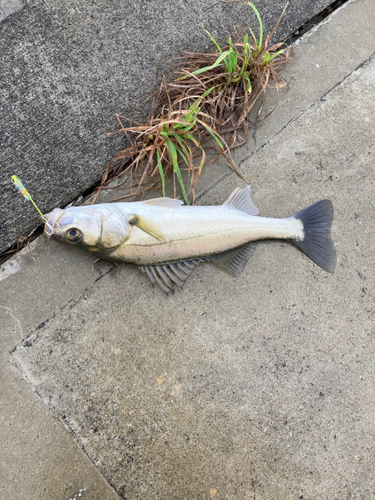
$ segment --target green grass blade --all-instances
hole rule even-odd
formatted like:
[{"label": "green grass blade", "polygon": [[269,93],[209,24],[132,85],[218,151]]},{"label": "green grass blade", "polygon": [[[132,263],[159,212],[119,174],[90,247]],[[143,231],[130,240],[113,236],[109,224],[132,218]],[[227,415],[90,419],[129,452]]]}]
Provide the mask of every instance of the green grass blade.
[{"label": "green grass blade", "polygon": [[[200,172],[201,172],[202,169],[204,164],[205,158],[205,153],[203,148],[196,138],[194,138],[190,133],[183,137],[189,140],[194,143],[197,148],[201,150],[202,154],[202,158],[198,167]],[[192,153],[190,147],[185,143],[186,147],[188,147],[189,149],[190,154]]]},{"label": "green grass blade", "polygon": [[222,50],[219,45],[211,34],[205,29],[203,24],[201,24],[201,25],[203,29],[210,38],[211,40],[214,44],[220,53],[222,53]]},{"label": "green grass blade", "polygon": [[205,98],[215,87],[216,86],[212,86],[211,88],[205,91],[205,93],[197,100],[201,100]]},{"label": "green grass blade", "polygon": [[226,52],[222,52],[221,54],[215,62],[210,66],[205,67],[195,71],[190,74],[197,75],[203,73],[203,72],[211,70],[218,66],[228,55],[230,51],[224,51]]},{"label": "green grass blade", "polygon": [[162,193],[164,198],[165,196],[165,178],[164,173],[161,162],[159,150],[158,149],[156,150],[157,154],[157,160],[158,164],[159,172],[161,178],[162,184]]},{"label": "green grass blade", "polygon": [[187,166],[188,165],[189,165],[188,161],[186,157],[181,148],[180,148],[176,146],[175,145],[176,149],[176,150],[181,156],[184,160]]},{"label": "green grass blade", "polygon": [[184,117],[185,121],[187,121],[191,122],[191,121],[196,114],[200,111],[200,107],[198,106],[196,102],[195,102],[189,107],[189,111]]},{"label": "green grass blade", "polygon": [[187,132],[192,129],[195,125],[195,123],[190,123],[192,124],[185,124],[187,125],[181,124],[177,124],[173,126],[173,130],[185,132]]},{"label": "green grass blade", "polygon": [[264,56],[264,64],[267,65],[270,61],[271,57],[269,52],[267,50]]},{"label": "green grass blade", "polygon": [[237,69],[237,60],[238,60],[236,51],[231,51],[228,55],[227,62],[229,63],[225,66],[227,66],[227,72],[230,73],[235,73]]},{"label": "green grass blade", "polygon": [[247,33],[244,37],[244,58],[242,68],[242,70],[245,70],[249,62],[251,55],[251,47],[248,41],[248,35]]},{"label": "green grass blade", "polygon": [[271,55],[270,60],[274,59],[275,58],[279,55],[283,53],[283,51],[284,53],[286,49],[282,49],[278,51],[275,54]]},{"label": "green grass blade", "polygon": [[252,29],[249,26],[249,30],[254,41],[254,43],[256,47],[257,53],[259,52],[259,46],[258,41]]},{"label": "green grass blade", "polygon": [[196,138],[195,138],[190,134],[184,134],[184,136],[182,137],[186,138],[192,142],[199,148],[201,148],[200,144],[199,143]]},{"label": "green grass blade", "polygon": [[176,140],[178,141],[179,145],[183,151],[186,156],[190,156],[191,154],[191,149],[189,145],[187,143],[185,139],[185,136],[177,135],[176,136]]},{"label": "green grass blade", "polygon": [[[184,116],[184,120],[190,125],[194,125],[196,121],[196,118],[198,114],[200,111],[200,107],[197,106],[192,109]],[[185,128],[184,126],[183,128]]]},{"label": "green grass blade", "polygon": [[173,170],[176,175],[179,182],[184,199],[187,205],[190,205],[186,192],[181,173],[178,163],[177,154],[177,150],[170,138],[167,138],[166,143],[169,153],[172,159],[173,165]]},{"label": "green grass blade", "polygon": [[197,98],[190,106],[187,114],[183,118],[184,121],[188,123],[180,123],[173,125],[172,130],[180,130],[184,132],[187,132],[193,128],[196,124],[197,117],[201,109],[199,105],[202,100],[216,87],[212,86],[211,88],[205,91],[203,95]]},{"label": "green grass blade", "polygon": [[202,121],[199,122],[202,124],[202,125],[210,134],[215,140],[221,149],[223,150],[224,148],[222,144],[217,136],[213,130],[207,125]]},{"label": "green grass blade", "polygon": [[184,116],[184,120],[192,124],[185,127],[179,125],[178,128],[184,130],[182,131],[186,131],[190,130],[194,125],[195,127],[197,117],[201,109],[200,107],[200,103],[215,87],[216,86],[212,86],[211,88],[205,91],[203,95],[199,97],[191,104],[189,108],[189,112]]},{"label": "green grass blade", "polygon": [[259,36],[258,53],[260,52],[262,46],[263,36],[263,26],[261,18],[259,13],[257,9],[253,3],[249,2],[248,3],[248,4],[253,10],[258,20],[259,24],[260,32]]},{"label": "green grass blade", "polygon": [[251,93],[252,91],[252,86],[249,76],[246,74],[242,76],[244,77],[244,78],[248,84],[248,92]]}]

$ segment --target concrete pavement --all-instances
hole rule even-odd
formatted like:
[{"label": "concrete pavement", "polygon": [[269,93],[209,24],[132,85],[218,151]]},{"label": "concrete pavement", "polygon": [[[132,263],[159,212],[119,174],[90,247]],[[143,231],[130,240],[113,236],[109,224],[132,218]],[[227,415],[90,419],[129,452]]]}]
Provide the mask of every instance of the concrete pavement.
[{"label": "concrete pavement", "polygon": [[[123,498],[332,498],[371,498],[375,495],[374,474],[374,399],[373,242],[369,228],[373,220],[374,188],[372,171],[374,70],[374,40],[371,1],[362,0],[348,4],[296,47],[296,60],[288,71],[295,76],[273,116],[259,128],[256,150],[250,146],[238,152],[243,173],[251,179],[253,200],[264,216],[286,216],[320,198],[331,197],[336,209],[333,237],[339,256],[336,274],[330,277],[295,249],[283,243],[258,243],[242,278],[235,280],[209,264],[200,266],[189,281],[184,291],[166,299],[159,290],[151,288],[134,267],[124,265],[110,273],[107,264],[92,271],[92,258],[39,238],[33,245],[34,260],[24,251],[6,265],[0,287],[3,322],[2,411],[1,490],[8,499],[70,498],[84,488],[82,498],[116,498],[105,477]],[[215,166],[202,178],[200,203],[221,203],[240,182],[221,165]],[[18,343],[10,365],[7,353]]]}]

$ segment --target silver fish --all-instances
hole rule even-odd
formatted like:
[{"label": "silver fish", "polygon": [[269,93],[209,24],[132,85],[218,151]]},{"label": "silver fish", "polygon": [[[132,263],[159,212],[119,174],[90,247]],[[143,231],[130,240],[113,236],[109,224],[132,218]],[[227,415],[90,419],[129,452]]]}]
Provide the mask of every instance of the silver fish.
[{"label": "silver fish", "polygon": [[250,256],[251,242],[264,239],[280,239],[289,241],[306,253],[315,263],[328,272],[334,272],[336,261],[336,253],[331,240],[331,228],[334,212],[331,200],[322,200],[288,218],[279,219],[258,217],[259,212],[251,200],[249,185],[244,189],[237,188],[222,206],[182,206],[183,202],[177,199],[161,198],[138,202],[102,204],[53,210],[47,217],[44,233],[47,238],[66,244],[83,248],[103,260],[136,264],[142,272],[147,274],[153,285],[157,282],[166,294],[177,286],[182,287],[194,268],[202,261],[211,261],[235,276],[240,276]]}]

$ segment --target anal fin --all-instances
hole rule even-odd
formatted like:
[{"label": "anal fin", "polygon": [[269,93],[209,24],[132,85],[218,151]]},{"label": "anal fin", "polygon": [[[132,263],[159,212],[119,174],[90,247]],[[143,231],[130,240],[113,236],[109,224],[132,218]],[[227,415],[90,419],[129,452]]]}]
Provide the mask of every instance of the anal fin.
[{"label": "anal fin", "polygon": [[157,265],[141,266],[139,268],[143,274],[146,273],[151,281],[152,287],[157,282],[167,296],[171,290],[174,294],[176,284],[182,289],[187,279],[195,268],[201,262],[207,259],[197,259],[193,259],[181,262],[177,262]]},{"label": "anal fin", "polygon": [[167,296],[171,290],[174,293],[176,285],[182,289],[186,281],[191,275],[193,270],[203,261],[209,261],[214,263],[219,267],[235,277],[239,277],[242,273],[254,248],[250,242],[240,247],[219,254],[206,257],[191,259],[179,262],[172,262],[165,264],[139,266],[140,271],[148,276],[153,287],[157,282]]},{"label": "anal fin", "polygon": [[253,247],[251,243],[248,243],[240,247],[215,255],[205,258],[208,260],[215,263],[217,266],[226,271],[234,277],[238,277],[242,274],[250,256],[253,251]]}]

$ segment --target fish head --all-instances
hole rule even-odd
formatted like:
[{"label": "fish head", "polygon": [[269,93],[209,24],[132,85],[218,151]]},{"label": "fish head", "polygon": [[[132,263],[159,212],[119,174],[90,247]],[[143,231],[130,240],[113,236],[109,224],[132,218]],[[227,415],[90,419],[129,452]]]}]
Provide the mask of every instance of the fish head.
[{"label": "fish head", "polygon": [[130,235],[131,227],[124,216],[109,209],[90,207],[71,207],[65,210],[57,208],[47,215],[44,231],[44,235],[49,239],[54,240],[60,243],[70,245],[77,245],[85,249],[107,253],[125,242]]}]

